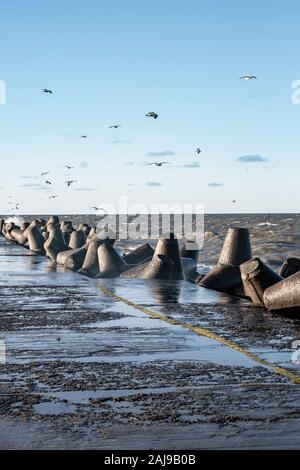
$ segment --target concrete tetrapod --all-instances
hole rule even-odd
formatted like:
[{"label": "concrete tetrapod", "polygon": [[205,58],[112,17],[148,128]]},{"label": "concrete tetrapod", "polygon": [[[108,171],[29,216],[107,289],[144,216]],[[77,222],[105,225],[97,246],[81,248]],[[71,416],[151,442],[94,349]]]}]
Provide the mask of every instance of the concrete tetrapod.
[{"label": "concrete tetrapod", "polygon": [[25,231],[29,226],[30,225],[29,222],[23,222],[20,227],[21,230]]},{"label": "concrete tetrapod", "polygon": [[75,230],[73,226],[71,221],[65,221],[61,223],[61,227],[62,233],[64,240],[65,243],[68,247],[70,241],[71,233]]},{"label": "concrete tetrapod", "polygon": [[217,265],[213,268],[211,272],[202,278],[197,284],[212,289],[233,294],[240,295],[244,295],[242,281],[239,266],[242,263],[247,261],[252,258],[249,231],[245,228],[229,228],[225,239]]},{"label": "concrete tetrapod", "polygon": [[44,246],[43,246],[45,241],[43,236],[40,230],[37,226],[32,226],[34,227],[28,227],[25,232],[27,233],[28,241],[28,243],[30,251],[41,254],[45,254]]},{"label": "concrete tetrapod", "polygon": [[238,266],[244,262],[252,258],[249,230],[245,228],[239,228],[235,227],[233,228],[229,228],[224,242],[218,262],[218,264],[224,264]]},{"label": "concrete tetrapod", "polygon": [[10,223],[5,223],[3,227],[3,231],[2,232],[6,239],[10,240],[11,241],[15,241],[12,235],[11,234],[11,230],[19,228],[13,223],[15,222],[8,222]]},{"label": "concrete tetrapod", "polygon": [[144,271],[151,262],[152,261],[148,261],[148,262],[140,264],[134,267],[133,268],[131,264],[131,268],[122,272],[120,275],[120,277],[132,278],[142,278],[143,271]]},{"label": "concrete tetrapod", "polygon": [[11,231],[10,234],[15,241],[21,245],[23,245],[27,242],[28,238],[26,237],[24,237],[24,230],[22,230],[19,228],[14,227]]},{"label": "concrete tetrapod", "polygon": [[84,233],[81,229],[79,230],[74,230],[71,234],[69,243],[69,247],[72,249],[76,249],[81,247],[85,245],[86,241]]},{"label": "concrete tetrapod", "polygon": [[88,244],[87,252],[82,267],[78,272],[81,274],[91,277],[95,276],[100,273],[98,255],[98,250],[99,246],[103,243],[103,241],[98,239],[93,239],[95,240],[91,240]]},{"label": "concrete tetrapod", "polygon": [[57,263],[64,266],[66,268],[74,271],[78,271],[82,266],[87,252],[88,245],[87,244],[77,249],[72,249],[58,253],[56,260]]},{"label": "concrete tetrapod", "polygon": [[46,224],[47,225],[51,224],[55,224],[55,225],[59,224],[59,217],[56,215],[51,215]]},{"label": "concrete tetrapod", "polygon": [[270,310],[293,309],[297,308],[298,313],[300,306],[300,271],[292,275],[273,285],[265,290],[263,299],[266,307]]},{"label": "concrete tetrapod", "polygon": [[173,268],[172,279],[177,280],[182,280],[185,278],[184,274],[182,261],[178,241],[174,233],[170,232],[172,233],[160,235],[154,253],[153,257],[160,255],[166,256],[172,260],[174,264],[173,263]]},{"label": "concrete tetrapod", "polygon": [[121,273],[120,277],[130,278],[151,279],[161,279],[170,280],[174,279],[174,261],[165,255],[153,255],[152,260],[138,265]]},{"label": "concrete tetrapod", "polygon": [[96,227],[96,232],[97,238],[101,239],[107,243],[111,244],[113,246],[116,240],[116,233],[108,227],[107,227],[97,231],[98,230]]},{"label": "concrete tetrapod", "polygon": [[39,218],[35,220],[38,222],[40,229],[42,226],[46,226],[47,224],[47,223],[46,219],[42,218]]},{"label": "concrete tetrapod", "polygon": [[45,243],[44,242],[44,247],[46,254],[52,261],[56,261],[58,254],[61,252],[67,251],[68,249],[67,245],[61,241],[62,240],[56,238],[56,235],[55,230],[49,232],[49,236]]},{"label": "concrete tetrapod", "polygon": [[[129,270],[122,273],[120,277],[140,278],[157,279],[161,279],[164,277],[155,277],[158,276],[163,276],[166,272],[164,279],[171,279],[176,280],[185,278],[182,259],[181,258],[178,241],[174,234],[170,233],[169,239],[166,235],[161,236],[159,239],[151,261],[145,262]],[[186,263],[187,272],[189,272],[191,267],[195,265],[195,261],[189,259]],[[169,260],[172,260],[173,263],[171,267],[171,275],[168,273],[170,266]]]},{"label": "concrete tetrapod", "polygon": [[62,221],[60,225],[60,227],[62,231],[62,232],[68,230],[66,231],[71,231],[71,233],[74,229],[74,228],[71,221]]},{"label": "concrete tetrapod", "polygon": [[165,255],[159,254],[153,256],[152,260],[145,266],[141,274],[140,278],[145,279],[155,279],[168,280],[173,279],[174,271],[174,261]]},{"label": "concrete tetrapod", "polygon": [[244,291],[246,296],[250,297],[253,303],[258,304],[264,305],[263,295],[265,290],[269,287],[277,283],[282,280],[282,277],[280,276],[265,264],[258,258],[253,258],[253,259],[241,264],[240,267],[241,275],[243,283]]},{"label": "concrete tetrapod", "polygon": [[40,228],[40,221],[37,219],[33,219],[26,229],[24,231],[23,235],[28,238],[28,232],[31,228],[35,227]]},{"label": "concrete tetrapod", "polygon": [[300,271],[300,259],[293,257],[289,258],[283,263],[283,264],[280,270],[280,275],[284,278],[286,278],[291,275],[299,271]]},{"label": "concrete tetrapod", "polygon": [[100,273],[96,276],[102,278],[111,278],[118,277],[123,271],[132,267],[133,266],[127,264],[117,251],[111,244],[107,242],[102,242],[98,248],[97,252],[98,256],[99,268]]},{"label": "concrete tetrapod", "polygon": [[154,249],[152,247],[149,243],[144,243],[146,244],[141,245],[127,254],[123,256],[124,261],[129,264],[137,264],[144,263],[149,260],[152,259],[154,253]]},{"label": "concrete tetrapod", "polygon": [[88,235],[87,240],[87,241],[91,241],[92,240],[97,236],[96,227],[92,227]]},{"label": "concrete tetrapod", "polygon": [[50,224],[47,225],[47,231],[49,234],[49,236],[52,235],[60,242],[64,244],[65,244],[65,240],[64,239],[63,234],[59,225],[50,223]]},{"label": "concrete tetrapod", "polygon": [[204,276],[198,283],[198,285],[211,289],[223,292],[232,292],[232,288],[233,289],[241,285],[241,277],[240,270],[238,266],[228,265],[216,265],[211,272]]}]

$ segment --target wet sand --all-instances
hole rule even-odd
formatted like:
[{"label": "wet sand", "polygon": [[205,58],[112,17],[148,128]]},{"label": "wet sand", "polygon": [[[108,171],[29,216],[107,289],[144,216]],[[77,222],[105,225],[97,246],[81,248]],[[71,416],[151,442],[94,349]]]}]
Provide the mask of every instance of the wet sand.
[{"label": "wet sand", "polygon": [[100,290],[103,286],[130,301],[183,322],[201,326],[234,341],[272,363],[282,366],[300,375],[300,365],[292,363],[292,342],[300,337],[300,322],[299,318],[271,314],[246,302],[180,281],[173,283],[122,279],[108,280],[91,280],[71,272],[64,272],[43,257],[33,255],[23,248],[0,238],[0,339],[6,343],[6,364],[0,364],[0,449],[23,449],[136,449],[299,448],[300,434],[300,387],[245,355],[209,338],[200,336],[182,327],[151,318],[140,310],[112,298]]}]

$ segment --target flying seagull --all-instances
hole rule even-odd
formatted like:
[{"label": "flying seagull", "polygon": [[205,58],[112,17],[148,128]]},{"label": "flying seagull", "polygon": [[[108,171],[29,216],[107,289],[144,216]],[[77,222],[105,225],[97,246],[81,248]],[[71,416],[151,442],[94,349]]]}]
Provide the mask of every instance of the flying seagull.
[{"label": "flying seagull", "polygon": [[257,77],[253,75],[247,75],[240,77],[240,80],[248,81],[250,80],[257,79]]},{"label": "flying seagull", "polygon": [[64,167],[70,170],[71,169],[75,168],[72,166],[65,165]]},{"label": "flying seagull", "polygon": [[199,148],[200,147],[196,148],[195,152],[198,154],[199,154],[203,151]]},{"label": "flying seagull", "polygon": [[236,200],[233,200],[232,203],[236,203]]},{"label": "flying seagull", "polygon": [[121,127],[123,126],[118,124],[116,125],[112,125],[108,127],[109,129],[113,128],[116,129],[120,127]]},{"label": "flying seagull", "polygon": [[97,211],[102,210],[105,212],[106,212],[105,209],[101,208],[102,207],[99,208],[95,206],[94,206],[91,208]]},{"label": "flying seagull", "polygon": [[81,139],[83,139],[87,138],[87,135],[81,135]]},{"label": "flying seagull", "polygon": [[50,181],[46,180],[45,183],[51,185],[52,183]]},{"label": "flying seagull", "polygon": [[154,165],[160,167],[164,164],[169,164],[169,162],[152,162],[154,163],[149,163],[146,165]]},{"label": "flying seagull", "polygon": [[43,89],[42,92],[52,94],[53,93],[52,90],[48,89]]},{"label": "flying seagull", "polygon": [[47,172],[45,172],[41,173],[41,176],[44,176],[50,173],[49,171]]},{"label": "flying seagull", "polygon": [[58,197],[58,195],[53,195],[49,197],[49,199],[53,199]]},{"label": "flying seagull", "polygon": [[69,187],[72,183],[77,182],[77,180],[69,180],[64,183]]},{"label": "flying seagull", "polygon": [[148,117],[154,117],[152,118],[156,119],[158,118],[158,114],[154,112],[149,112],[145,115]]}]

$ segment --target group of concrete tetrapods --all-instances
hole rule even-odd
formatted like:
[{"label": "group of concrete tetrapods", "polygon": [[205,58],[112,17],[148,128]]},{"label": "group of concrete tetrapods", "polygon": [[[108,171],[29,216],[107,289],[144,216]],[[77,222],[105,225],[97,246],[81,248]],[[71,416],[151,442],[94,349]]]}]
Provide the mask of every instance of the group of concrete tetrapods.
[{"label": "group of concrete tetrapods", "polygon": [[51,216],[48,221],[44,219],[35,219],[30,223],[24,223],[20,226],[0,220],[0,232],[9,240],[28,248],[31,252],[46,256],[59,265],[92,278],[112,278],[119,277],[170,280],[187,280],[210,289],[248,298],[254,303],[262,305],[270,310],[291,309],[300,308],[300,258],[290,258],[284,261],[279,274],[266,265],[259,257],[252,257],[249,229],[234,227],[228,230],[217,265],[207,275],[200,275],[197,271],[199,249],[188,249],[188,244],[180,244],[173,232],[159,237],[155,249],[149,243],[145,243],[125,255],[114,247],[115,239],[108,230],[97,231],[96,227],[90,227],[86,224],[81,224],[75,229],[70,221],[60,222],[58,216]]}]

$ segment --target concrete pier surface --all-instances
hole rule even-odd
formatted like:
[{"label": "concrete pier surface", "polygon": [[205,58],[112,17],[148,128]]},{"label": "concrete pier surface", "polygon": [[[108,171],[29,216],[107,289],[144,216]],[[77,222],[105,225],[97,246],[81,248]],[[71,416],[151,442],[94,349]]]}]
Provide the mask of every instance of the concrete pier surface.
[{"label": "concrete pier surface", "polygon": [[182,281],[161,281],[119,278],[115,279],[90,279],[57,266],[52,262],[0,237],[0,449],[7,449],[288,449],[300,448],[300,385],[295,383],[300,375],[300,342],[300,319],[293,315],[270,314],[259,306]]}]

